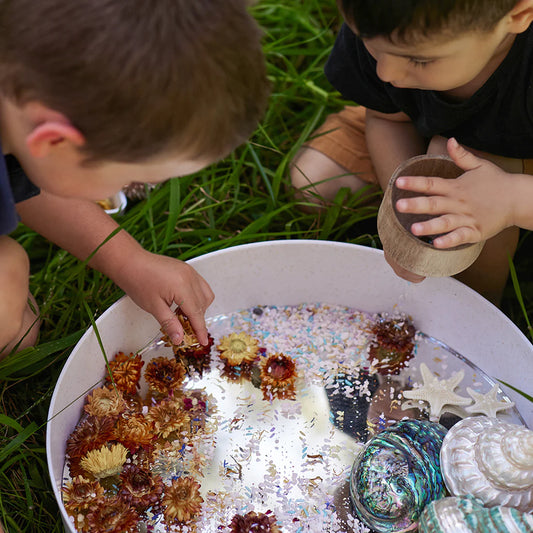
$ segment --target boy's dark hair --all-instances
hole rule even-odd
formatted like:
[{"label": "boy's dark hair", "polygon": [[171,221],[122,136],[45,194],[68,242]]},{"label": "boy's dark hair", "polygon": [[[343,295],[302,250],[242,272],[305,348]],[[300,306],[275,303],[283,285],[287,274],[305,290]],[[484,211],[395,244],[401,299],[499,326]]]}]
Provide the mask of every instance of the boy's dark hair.
[{"label": "boy's dark hair", "polygon": [[445,32],[452,35],[456,35],[468,31],[489,31],[517,4],[517,0],[338,0],[339,8],[347,22],[362,38],[370,38],[382,36],[401,41],[409,41],[426,38],[436,34]]},{"label": "boy's dark hair", "polygon": [[247,10],[247,0],[1,0],[0,5],[0,92],[20,104],[36,100],[64,114],[83,133],[87,142],[84,150],[88,160],[141,161],[163,152],[184,154],[191,157],[221,158],[246,139],[254,129],[264,110],[269,92],[259,26]]}]

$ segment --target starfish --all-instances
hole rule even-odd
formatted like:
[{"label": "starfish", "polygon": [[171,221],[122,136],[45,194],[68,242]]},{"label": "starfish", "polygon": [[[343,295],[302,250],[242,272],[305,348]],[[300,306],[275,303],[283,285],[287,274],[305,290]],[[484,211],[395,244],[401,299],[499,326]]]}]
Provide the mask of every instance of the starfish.
[{"label": "starfish", "polygon": [[489,393],[483,394],[475,391],[470,388],[467,388],[468,393],[473,399],[475,403],[465,409],[470,413],[480,413],[490,417],[496,417],[498,411],[508,409],[514,406],[514,402],[506,400],[501,401],[497,399],[497,396],[500,391],[499,387],[496,383]]},{"label": "starfish", "polygon": [[404,398],[415,400],[421,400],[427,402],[430,407],[430,417],[439,417],[444,405],[469,405],[473,400],[460,396],[453,392],[465,375],[463,371],[454,374],[451,378],[439,380],[429,369],[425,363],[421,363],[420,368],[424,384],[413,390],[403,391]]}]

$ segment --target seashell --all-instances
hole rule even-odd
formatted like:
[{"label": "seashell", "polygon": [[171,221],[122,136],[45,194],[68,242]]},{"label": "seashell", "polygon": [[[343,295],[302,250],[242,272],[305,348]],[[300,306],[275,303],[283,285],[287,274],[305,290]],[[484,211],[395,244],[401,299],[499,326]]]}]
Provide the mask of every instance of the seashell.
[{"label": "seashell", "polygon": [[480,501],[470,497],[448,497],[431,502],[424,510],[420,518],[418,533],[476,533],[480,532],[501,533],[533,533],[533,515],[521,512],[513,508],[500,506],[491,508],[484,508]]},{"label": "seashell", "polygon": [[379,433],[368,441],[354,462],[350,477],[350,497],[355,511],[361,520],[369,527],[379,533],[390,533],[415,529],[419,516],[426,505],[433,500],[444,496],[445,488],[440,469],[439,453],[446,430],[442,425],[433,422],[414,420],[403,420]]},{"label": "seashell", "polygon": [[443,476],[447,487],[451,494],[456,496],[471,495],[478,498],[488,507],[500,505],[513,507],[523,512],[531,512],[533,508],[533,432],[525,427],[503,422],[499,419],[482,416],[466,418],[452,427],[446,436],[441,451],[441,463]]}]

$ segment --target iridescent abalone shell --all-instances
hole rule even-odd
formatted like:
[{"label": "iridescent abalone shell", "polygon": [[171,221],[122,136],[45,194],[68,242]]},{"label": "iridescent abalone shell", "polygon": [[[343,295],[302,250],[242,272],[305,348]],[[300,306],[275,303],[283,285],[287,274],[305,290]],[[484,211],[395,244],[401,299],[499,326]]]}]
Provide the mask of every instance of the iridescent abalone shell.
[{"label": "iridescent abalone shell", "polygon": [[411,420],[403,420],[381,432],[369,440],[354,462],[350,478],[350,496],[355,512],[366,525],[378,533],[388,533],[415,530],[420,515],[427,503],[444,496],[445,489],[441,473],[439,455],[446,429],[439,424],[427,421]]},{"label": "iridescent abalone shell", "polygon": [[521,512],[513,508],[500,506],[489,508],[484,507],[480,501],[466,496],[464,497],[447,497],[430,503],[424,510],[420,517],[419,528],[419,533],[477,533],[481,532],[494,533],[533,533],[533,515]]}]

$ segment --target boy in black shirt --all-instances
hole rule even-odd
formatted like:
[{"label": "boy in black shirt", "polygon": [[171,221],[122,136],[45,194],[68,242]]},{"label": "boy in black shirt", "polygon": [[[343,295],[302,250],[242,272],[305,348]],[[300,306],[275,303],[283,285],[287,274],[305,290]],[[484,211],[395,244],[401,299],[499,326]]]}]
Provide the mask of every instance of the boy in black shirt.
[{"label": "boy in black shirt", "polygon": [[[533,229],[533,178],[529,175],[533,156],[533,30],[529,27],[533,16],[533,0],[338,0],[345,20],[325,69],[328,79],[345,97],[363,106],[348,108],[328,118],[320,132],[296,157],[291,173],[293,184],[311,199],[331,200],[340,187],[348,187],[355,191],[371,181],[385,188],[394,169],[403,161],[416,155],[446,153],[466,172],[459,179],[451,181],[432,177],[405,177],[396,182],[399,187],[428,195],[398,202],[398,211],[436,215],[430,221],[412,225],[414,235],[446,234],[434,240],[435,247],[444,248],[487,240],[481,255],[473,265],[456,277],[495,303],[499,302],[508,274],[508,255],[513,255],[517,244],[519,228]],[[424,279],[391,263],[396,273],[408,280],[418,282]]]}]

